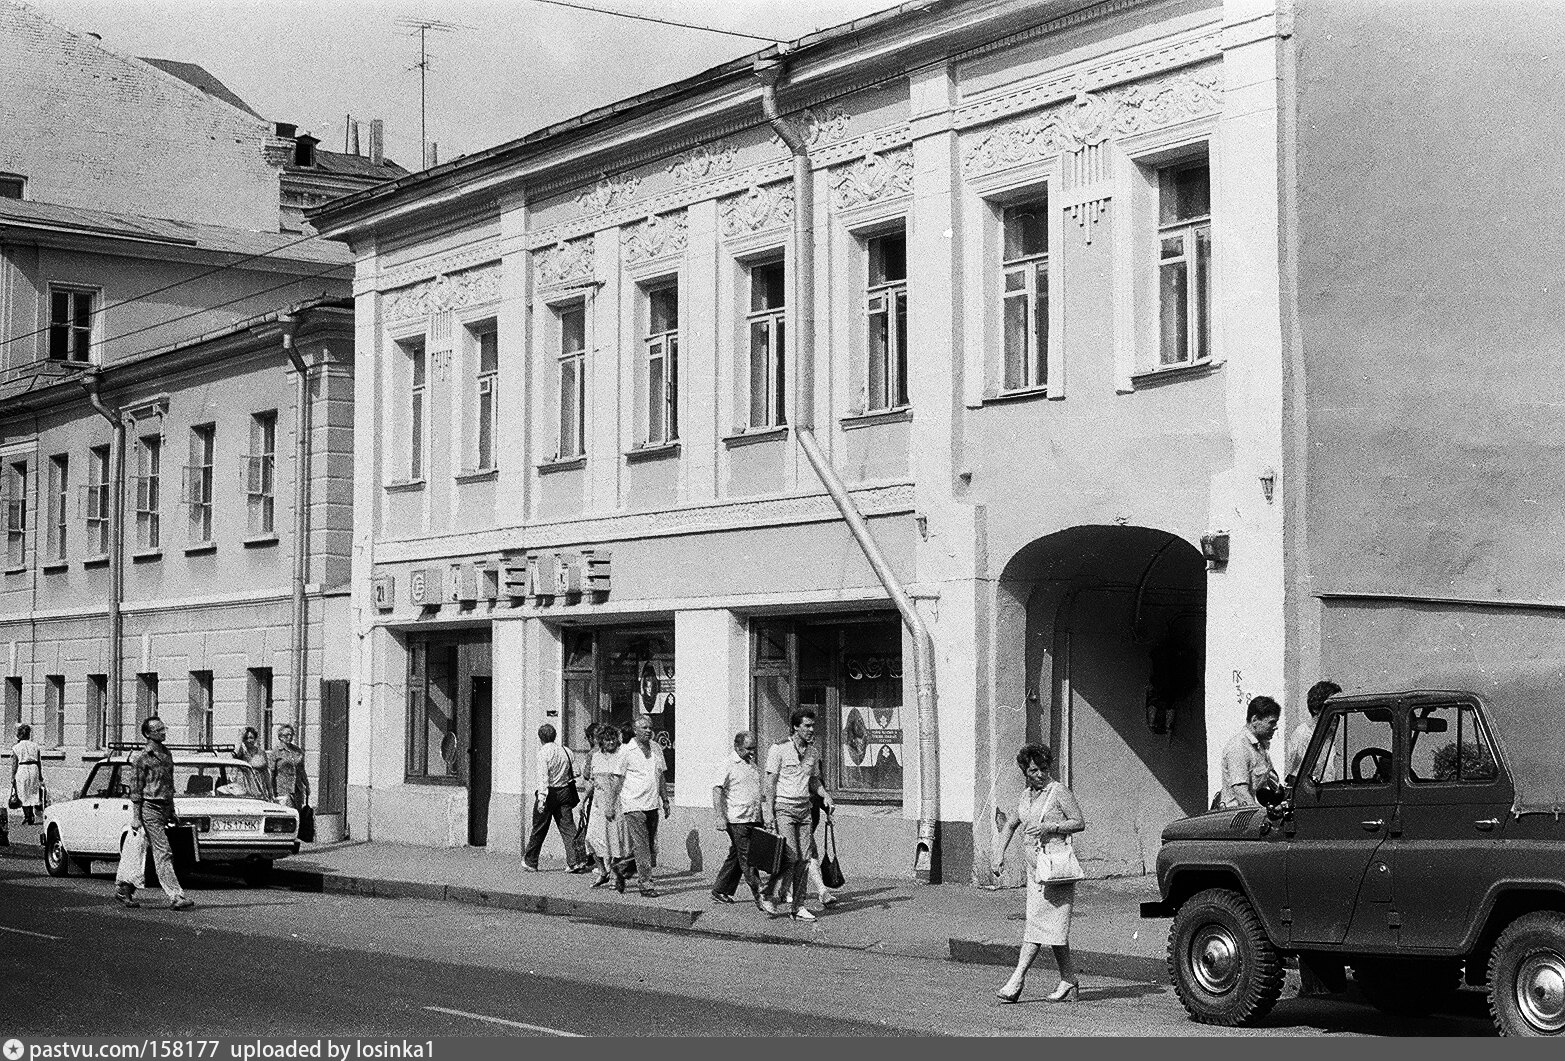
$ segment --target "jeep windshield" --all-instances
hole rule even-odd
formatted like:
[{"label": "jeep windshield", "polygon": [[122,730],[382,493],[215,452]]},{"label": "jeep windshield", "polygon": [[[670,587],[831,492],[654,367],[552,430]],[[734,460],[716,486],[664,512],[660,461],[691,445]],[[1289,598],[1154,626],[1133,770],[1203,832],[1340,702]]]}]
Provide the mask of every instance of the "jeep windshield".
[{"label": "jeep windshield", "polygon": [[250,765],[236,761],[232,763],[174,763],[175,794],[182,798],[208,798],[219,797],[270,800],[271,796],[262,775]]}]

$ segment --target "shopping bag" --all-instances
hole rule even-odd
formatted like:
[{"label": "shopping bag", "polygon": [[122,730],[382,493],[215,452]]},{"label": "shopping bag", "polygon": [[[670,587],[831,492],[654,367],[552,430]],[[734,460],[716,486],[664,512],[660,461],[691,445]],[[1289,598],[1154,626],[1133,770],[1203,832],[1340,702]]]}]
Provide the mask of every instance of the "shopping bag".
[{"label": "shopping bag", "polygon": [[829,814],[826,823],[825,843],[823,848],[820,867],[823,884],[830,889],[838,889],[844,887],[845,881],[838,858],[833,822]]}]

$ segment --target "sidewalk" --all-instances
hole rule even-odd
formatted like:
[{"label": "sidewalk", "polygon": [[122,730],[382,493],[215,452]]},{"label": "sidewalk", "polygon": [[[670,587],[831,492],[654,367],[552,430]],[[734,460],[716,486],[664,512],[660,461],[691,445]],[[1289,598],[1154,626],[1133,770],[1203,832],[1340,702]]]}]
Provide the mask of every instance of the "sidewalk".
[{"label": "sidewalk", "polygon": [[[295,890],[469,903],[590,921],[764,942],[835,947],[923,958],[1014,965],[1023,924],[1024,896],[1020,889],[991,890],[967,885],[923,885],[903,879],[849,879],[836,904],[813,924],[763,916],[747,899],[744,886],[735,905],[714,904],[709,897],[714,865],[699,873],[657,871],[658,899],[642,898],[633,883],[623,896],[608,888],[590,889],[591,874],[569,875],[558,863],[539,872],[524,871],[520,859],[469,848],[441,848],[350,841],[314,848],[278,862],[273,881]],[[1157,897],[1152,879],[1137,877],[1080,883],[1071,931],[1072,948],[1083,973],[1163,983],[1167,921],[1140,921],[1139,902]],[[0,850],[0,857],[31,860],[42,874],[41,856],[31,837],[12,831],[12,847]]]}]

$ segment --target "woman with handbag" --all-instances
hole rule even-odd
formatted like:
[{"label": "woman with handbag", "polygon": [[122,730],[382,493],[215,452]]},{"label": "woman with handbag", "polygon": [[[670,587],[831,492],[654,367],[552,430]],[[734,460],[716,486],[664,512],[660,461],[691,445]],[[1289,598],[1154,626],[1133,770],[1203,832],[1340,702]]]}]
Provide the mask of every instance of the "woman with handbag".
[{"label": "woman with handbag", "polygon": [[597,875],[590,886],[595,888],[608,884],[613,875],[612,866],[621,849],[618,843],[617,799],[624,769],[619,753],[619,730],[611,725],[604,725],[596,729],[598,748],[589,760],[588,799],[591,805],[586,822],[586,841],[590,857],[597,869]]},{"label": "woman with handbag", "polygon": [[17,741],[11,750],[13,764],[11,788],[13,797],[19,804],[24,816],[24,824],[35,824],[35,812],[41,817],[43,806],[43,787],[41,769],[41,748],[31,740],[31,726],[23,722],[16,729]]},{"label": "woman with handbag", "polygon": [[1077,800],[1066,786],[1050,777],[1054,757],[1048,745],[1028,743],[1019,750],[1016,760],[1027,782],[1015,814],[1002,831],[992,857],[992,873],[997,879],[1003,871],[1005,850],[1018,827],[1023,830],[1027,887],[1026,924],[1018,964],[1009,981],[995,994],[1004,1004],[1018,1001],[1028,969],[1044,944],[1051,947],[1059,972],[1059,983],[1046,1000],[1052,1002],[1076,1001],[1078,994],[1078,982],[1068,943],[1068,933],[1076,882],[1083,875],[1070,838],[1085,828],[1085,820]]}]

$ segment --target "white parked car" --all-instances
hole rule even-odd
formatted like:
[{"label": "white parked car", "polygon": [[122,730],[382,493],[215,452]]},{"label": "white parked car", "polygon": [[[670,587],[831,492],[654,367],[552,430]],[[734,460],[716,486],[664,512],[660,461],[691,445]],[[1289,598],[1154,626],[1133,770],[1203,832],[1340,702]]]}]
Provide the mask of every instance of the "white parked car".
[{"label": "white parked car", "polygon": [[[170,748],[174,763],[175,811],[178,823],[193,828],[195,861],[198,865],[230,863],[251,884],[263,883],[275,859],[299,852],[297,811],[273,802],[261,773],[249,765],[210,748],[198,751]],[[129,794],[131,752],[118,751],[97,763],[77,797],[50,805],[43,814],[41,839],[47,873],[64,877],[73,865],[85,874],[93,860],[118,859],[121,846],[130,828],[132,805]]]}]

